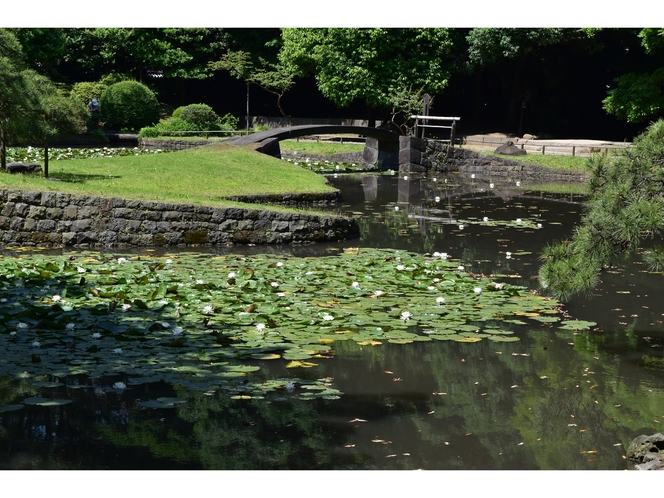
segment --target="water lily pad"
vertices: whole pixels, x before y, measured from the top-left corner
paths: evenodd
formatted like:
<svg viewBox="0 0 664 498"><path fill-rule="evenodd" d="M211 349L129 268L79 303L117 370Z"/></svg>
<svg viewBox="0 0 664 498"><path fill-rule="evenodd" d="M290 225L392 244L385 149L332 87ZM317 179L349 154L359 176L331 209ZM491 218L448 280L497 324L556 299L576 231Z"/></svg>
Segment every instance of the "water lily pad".
<svg viewBox="0 0 664 498"><path fill-rule="evenodd" d="M20 404L16 404L14 405L8 405L0 406L0 413L5 412L16 411L21 409L25 406Z"/></svg>
<svg viewBox="0 0 664 498"><path fill-rule="evenodd" d="M59 406L69 404L74 400L60 399L50 399L39 397L30 397L23 400L23 403L28 405L47 406Z"/></svg>

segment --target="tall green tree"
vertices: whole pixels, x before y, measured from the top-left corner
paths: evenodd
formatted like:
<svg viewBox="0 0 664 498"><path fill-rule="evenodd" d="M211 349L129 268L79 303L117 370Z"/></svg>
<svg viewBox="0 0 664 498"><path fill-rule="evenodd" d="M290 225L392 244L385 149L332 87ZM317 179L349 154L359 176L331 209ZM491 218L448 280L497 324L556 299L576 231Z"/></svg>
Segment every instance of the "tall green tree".
<svg viewBox="0 0 664 498"><path fill-rule="evenodd" d="M661 116L664 112L664 63L660 67L651 72L639 73L632 72L619 76L615 81L616 87L609 90L606 97L603 101L603 106L608 114L613 114L619 119L637 123ZM647 54L657 57L664 53L664 29L647 28L640 31L639 36L642 46Z"/></svg>
<svg viewBox="0 0 664 498"><path fill-rule="evenodd" d="M199 79L210 77L213 73L206 63L227 45L225 31L217 28L105 28L83 29L73 28L65 30L67 52L66 59L88 72L90 78L95 80L110 72L131 73L140 83L146 79L148 69L163 71L163 75L170 78Z"/></svg>
<svg viewBox="0 0 664 498"><path fill-rule="evenodd" d="M430 28L422 29L410 28L406 29L316 28L297 29L289 28L282 31L283 45L278 57L283 65L293 67L294 74L302 76L315 75L318 87L324 96L330 99L339 107L346 107L356 100L363 100L370 110L377 110L386 114L392 109L395 95L402 93L404 89L418 89L431 94L440 93L446 88L454 67L452 37L449 29Z"/></svg>
<svg viewBox="0 0 664 498"><path fill-rule="evenodd" d="M0 166L2 170L6 170L6 148L10 139L20 139L28 136L30 129L30 121L39 107L39 97L35 92L29 91L32 87L29 82L35 73L27 67L21 46L14 34L5 29L0 29Z"/></svg>
<svg viewBox="0 0 664 498"><path fill-rule="evenodd" d="M43 75L53 78L59 78L58 66L65 56L66 52L66 40L64 30L60 28L13 28L8 30L14 34L21 46L28 67Z"/></svg>
<svg viewBox="0 0 664 498"><path fill-rule="evenodd" d="M255 84L264 90L275 95L277 99L277 105L281 113L285 118L289 118L281 104L281 100L284 94L293 86L295 78L295 71L292 65L286 65L279 63L271 63L260 56L255 62L250 52L241 51L228 51L218 61L208 64L214 70L226 70L233 76L244 81L247 87L247 111L246 121L248 130L250 120L249 103L249 89L251 84Z"/></svg>
<svg viewBox="0 0 664 498"><path fill-rule="evenodd" d="M28 124L31 142L43 144L44 150L44 176L48 178L49 172L49 146L55 140L80 133L88 117L87 107L78 99L67 95L45 76L34 73L27 73L24 78L25 84L25 91L33 95L38 105L32 109L32 115Z"/></svg>

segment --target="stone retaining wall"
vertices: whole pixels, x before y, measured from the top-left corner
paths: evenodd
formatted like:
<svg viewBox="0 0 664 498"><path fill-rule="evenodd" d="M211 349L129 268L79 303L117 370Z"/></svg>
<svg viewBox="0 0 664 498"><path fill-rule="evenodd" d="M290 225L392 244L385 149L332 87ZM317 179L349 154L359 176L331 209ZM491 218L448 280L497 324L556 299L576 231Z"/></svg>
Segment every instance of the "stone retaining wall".
<svg viewBox="0 0 664 498"><path fill-rule="evenodd" d="M162 140L144 138L140 140L140 147L147 149L176 150L183 150L208 145L215 142L208 140L179 140L175 139L169 140Z"/></svg>
<svg viewBox="0 0 664 498"><path fill-rule="evenodd" d="M271 244L334 241L359 237L359 227L356 220L302 213L269 211L235 208L215 208L195 205L175 204L50 192L7 190L0 191L0 246L29 246L52 247L70 246L87 247L157 246L211 245L235 243L240 244Z"/></svg>
<svg viewBox="0 0 664 498"><path fill-rule="evenodd" d="M474 173L486 176L517 178L539 178L551 180L583 181L587 176L576 171L569 171L547 168L505 158L482 154L458 147L451 147L445 144L415 137L403 136L400 140L399 164L401 173L423 173L428 171Z"/></svg>

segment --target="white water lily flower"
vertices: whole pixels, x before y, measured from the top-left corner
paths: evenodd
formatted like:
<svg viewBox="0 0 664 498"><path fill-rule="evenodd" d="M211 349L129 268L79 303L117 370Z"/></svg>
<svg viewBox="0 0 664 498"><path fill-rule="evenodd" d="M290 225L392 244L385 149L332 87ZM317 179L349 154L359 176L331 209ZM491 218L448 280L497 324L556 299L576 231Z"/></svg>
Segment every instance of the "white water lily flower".
<svg viewBox="0 0 664 498"><path fill-rule="evenodd" d="M461 271L464 271L465 269L466 268L462 265L459 265L457 269Z"/></svg>
<svg viewBox="0 0 664 498"><path fill-rule="evenodd" d="M502 283L496 283L494 284L496 289L501 290L504 288L504 284Z"/></svg>
<svg viewBox="0 0 664 498"><path fill-rule="evenodd" d="M270 285L274 288L278 287L279 285L279 283L275 281L273 282L271 282Z"/></svg>
<svg viewBox="0 0 664 498"><path fill-rule="evenodd" d="M34 341L32 344L33 347L38 348L39 348L41 344L40 343L39 341Z"/></svg>
<svg viewBox="0 0 664 498"><path fill-rule="evenodd" d="M461 230L465 229L464 228L464 226L465 225L462 224L458 225L458 228Z"/></svg>
<svg viewBox="0 0 664 498"><path fill-rule="evenodd" d="M168 259L164 262L167 264L171 264L173 261L172 259Z"/></svg>
<svg viewBox="0 0 664 498"><path fill-rule="evenodd" d="M475 294L480 294L482 291L483 290L479 287L475 287L474 290Z"/></svg>
<svg viewBox="0 0 664 498"><path fill-rule="evenodd" d="M52 297L52 301L55 302L62 301L62 297L59 295L55 295Z"/></svg>
<svg viewBox="0 0 664 498"><path fill-rule="evenodd" d="M433 281L434 283L438 283L440 282L440 278L434 278Z"/></svg>
<svg viewBox="0 0 664 498"><path fill-rule="evenodd" d="M255 327L257 332L262 332L266 327L267 326L263 323L257 323Z"/></svg>
<svg viewBox="0 0 664 498"><path fill-rule="evenodd" d="M506 259L511 259L512 253L508 251L509 252L504 253L506 254Z"/></svg>
<svg viewBox="0 0 664 498"><path fill-rule="evenodd" d="M374 293L375 296L378 297L383 294L384 294L384 292L379 290L376 290Z"/></svg>
<svg viewBox="0 0 664 498"><path fill-rule="evenodd" d="M537 226L537 228L542 228L542 224L540 223L538 223Z"/></svg>
<svg viewBox="0 0 664 498"><path fill-rule="evenodd" d="M182 327L176 327L175 329L174 327L173 334L174 336L178 336L183 334L183 330Z"/></svg>
<svg viewBox="0 0 664 498"><path fill-rule="evenodd" d="M194 282L198 285L203 285L204 283L204 281L200 279L198 279Z"/></svg>
<svg viewBox="0 0 664 498"><path fill-rule="evenodd" d="M400 271L405 270L406 267L403 265L399 265L395 268Z"/></svg>
<svg viewBox="0 0 664 498"><path fill-rule="evenodd" d="M122 305L122 310L125 311L126 311L131 308L131 304L126 303Z"/></svg>
<svg viewBox="0 0 664 498"><path fill-rule="evenodd" d="M395 206L394 210L395 208L395 211L399 211L399 206Z"/></svg>
<svg viewBox="0 0 664 498"><path fill-rule="evenodd" d="M439 196L436 196L434 199L436 203L439 203L441 199Z"/></svg>
<svg viewBox="0 0 664 498"><path fill-rule="evenodd" d="M203 312L207 314L212 313L213 311L213 307L209 305L203 308Z"/></svg>
<svg viewBox="0 0 664 498"><path fill-rule="evenodd" d="M484 217L483 220L484 222L488 222L489 220L489 218L488 217Z"/></svg>
<svg viewBox="0 0 664 498"><path fill-rule="evenodd" d="M435 290L435 286L428 286L427 289L430 290Z"/></svg>
<svg viewBox="0 0 664 498"><path fill-rule="evenodd" d="M441 253L440 257L445 260L448 259L448 253L444 252L442 253Z"/></svg>
<svg viewBox="0 0 664 498"><path fill-rule="evenodd" d="M236 277L236 273L235 272L231 272L229 273L228 274L228 278L231 279Z"/></svg>
<svg viewBox="0 0 664 498"><path fill-rule="evenodd" d="M351 285L352 287L356 289L360 289L360 285L359 282L353 282Z"/></svg>
<svg viewBox="0 0 664 498"><path fill-rule="evenodd" d="M292 392L295 388L295 384L292 382L287 382L285 385L285 389L290 392Z"/></svg>
<svg viewBox="0 0 664 498"><path fill-rule="evenodd" d="M412 313L411 313L407 311L401 313L400 319L404 321L404 322L410 320L411 316L412 318Z"/></svg>
<svg viewBox="0 0 664 498"><path fill-rule="evenodd" d="M23 322L19 322L17 325L17 328L20 329L24 329L28 328L28 324Z"/></svg>
<svg viewBox="0 0 664 498"><path fill-rule="evenodd" d="M77 268L78 273L84 273L87 271L84 268L80 267Z"/></svg>
<svg viewBox="0 0 664 498"><path fill-rule="evenodd" d="M521 182L520 181L516 181L516 185L518 188L521 184Z"/></svg>
<svg viewBox="0 0 664 498"><path fill-rule="evenodd" d="M98 332L94 332L96 333L91 334L91 336L93 339L97 339L101 338L101 334Z"/></svg>
<svg viewBox="0 0 664 498"><path fill-rule="evenodd" d="M473 179L477 176L475 174L471 174L471 178Z"/></svg>
<svg viewBox="0 0 664 498"><path fill-rule="evenodd" d="M279 292L278 291L277 296L281 297L285 297L286 294L283 292Z"/></svg>
<svg viewBox="0 0 664 498"><path fill-rule="evenodd" d="M281 267L285 265L284 264L283 262L277 262L276 265L277 267Z"/></svg>
<svg viewBox="0 0 664 498"><path fill-rule="evenodd" d="M122 257L121 257L117 259L117 262L121 264L125 263L127 260L126 258Z"/></svg>
<svg viewBox="0 0 664 498"><path fill-rule="evenodd" d="M10 331L10 336L16 336L17 332L16 334L16 331L12 331L11 333Z"/></svg>
<svg viewBox="0 0 664 498"><path fill-rule="evenodd" d="M516 219L516 223L519 224L523 223L522 222L522 219Z"/></svg>
<svg viewBox="0 0 664 498"><path fill-rule="evenodd" d="M433 178L433 180L432 178L433 182L437 182L437 178Z"/></svg>
<svg viewBox="0 0 664 498"><path fill-rule="evenodd" d="M72 330L77 326L73 323L69 323L66 325L66 329L68 330Z"/></svg>
<svg viewBox="0 0 664 498"><path fill-rule="evenodd" d="M326 314L322 316L323 320L330 321L334 320L334 317L328 314Z"/></svg>
<svg viewBox="0 0 664 498"><path fill-rule="evenodd" d="M437 303L440 304L444 304L445 302L445 298L441 297L438 297L436 300Z"/></svg>
<svg viewBox="0 0 664 498"><path fill-rule="evenodd" d="M122 353L122 349L120 348L114 348L112 352L116 354L120 354Z"/></svg>
<svg viewBox="0 0 664 498"><path fill-rule="evenodd" d="M126 389L127 385L122 382L117 382L113 384L113 388L118 390L122 390Z"/></svg>

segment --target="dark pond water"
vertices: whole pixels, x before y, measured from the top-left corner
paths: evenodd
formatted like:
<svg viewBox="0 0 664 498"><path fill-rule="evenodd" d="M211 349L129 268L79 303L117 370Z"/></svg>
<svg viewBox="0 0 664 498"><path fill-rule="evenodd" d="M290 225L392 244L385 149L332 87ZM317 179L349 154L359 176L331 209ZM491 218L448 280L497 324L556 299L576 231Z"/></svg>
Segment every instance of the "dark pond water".
<svg viewBox="0 0 664 498"><path fill-rule="evenodd" d="M625 469L628 465L623 456L630 441L639 434L657 433L664 422L664 304L660 292L662 275L648 273L637 256L606 273L592 296L578 297L565 304L565 311L573 318L597 323L586 332L565 331L544 324L518 333L521 341L511 343L442 341L399 345L361 346L349 340L335 344L336 356L308 372L312 378L325 378L344 394L337 400L302 400L298 395L262 400L234 400L221 393L189 392L181 386L158 383L140 385L118 392L107 390L118 378L108 378L94 384L83 378L70 378L60 387L35 387L30 380L0 380L0 406L29 395L75 400L61 407L27 406L20 410L0 412L0 468L7 469L494 469ZM233 248L220 251L331 256L344 247L379 247L404 249L419 253L440 251L463 261L467 270L537 289L538 253L545 244L567 236L580 217L582 197L578 193L546 194L536 185L489 185L488 181L457 178L409 181L392 176L341 176L329 179L344 192L343 212L353 212L361 224L363 238L343 243L279 248ZM137 402L158 397L176 397L187 401L176 408L144 408ZM283 375L283 366L273 362L274 375ZM522 228L529 222L542 224L540 229Z"/></svg>

